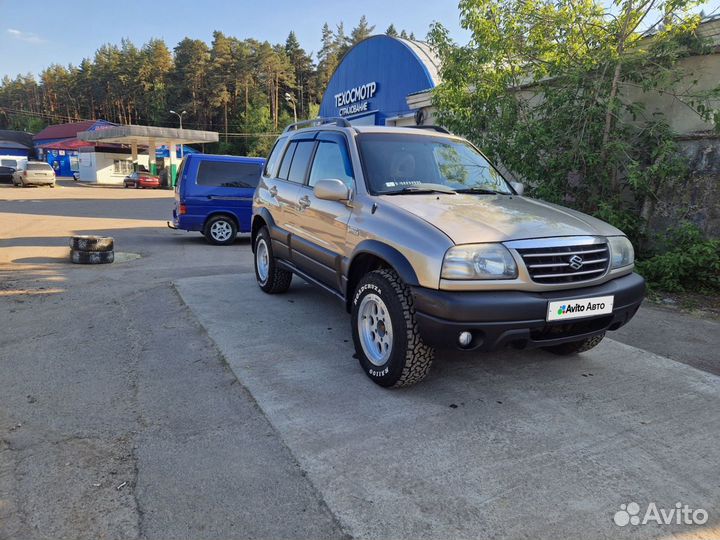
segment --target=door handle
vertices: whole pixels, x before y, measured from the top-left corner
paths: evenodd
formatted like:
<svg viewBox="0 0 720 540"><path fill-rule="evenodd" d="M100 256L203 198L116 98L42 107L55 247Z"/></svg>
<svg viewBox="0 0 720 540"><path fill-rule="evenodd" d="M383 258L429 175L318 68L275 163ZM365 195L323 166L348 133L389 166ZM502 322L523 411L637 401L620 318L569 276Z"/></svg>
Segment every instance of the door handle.
<svg viewBox="0 0 720 540"><path fill-rule="evenodd" d="M278 191L277 187L273 185L274 186L270 187L268 191L269 193L272 197L276 197L278 192Z"/></svg>
<svg viewBox="0 0 720 540"><path fill-rule="evenodd" d="M303 210L311 205L311 201L307 195L299 199L298 204Z"/></svg>

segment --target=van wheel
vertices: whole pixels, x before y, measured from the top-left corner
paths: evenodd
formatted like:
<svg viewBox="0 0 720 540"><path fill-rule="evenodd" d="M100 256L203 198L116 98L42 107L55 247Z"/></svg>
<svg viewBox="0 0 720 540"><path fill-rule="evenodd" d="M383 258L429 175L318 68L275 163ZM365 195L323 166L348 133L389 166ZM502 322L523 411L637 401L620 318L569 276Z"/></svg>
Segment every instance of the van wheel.
<svg viewBox="0 0 720 540"><path fill-rule="evenodd" d="M229 245L234 242L237 234L237 227L233 219L226 216L215 216L208 220L205 226L204 233L205 237L211 244L218 245Z"/></svg>
<svg viewBox="0 0 720 540"><path fill-rule="evenodd" d="M424 379L429 372L434 355L434 349L424 344L420 336L415 318L414 302L410 290L393 270L381 269L369 273L363 277L355 291L352 304L352 330L355 349L361 366L370 379L381 386L390 387L400 387L412 385Z"/></svg>
<svg viewBox="0 0 720 540"><path fill-rule="evenodd" d="M603 333L583 340L565 343L553 346L543 347L544 350L562 356L575 354L585 352L597 346L601 342L605 335L604 331Z"/></svg>
<svg viewBox="0 0 720 540"><path fill-rule="evenodd" d="M269 233L267 228L263 227L259 232L256 238L254 253L255 271L257 283L264 292L271 294L284 293L289 289L293 276L292 272L279 268L273 256L271 243Z"/></svg>

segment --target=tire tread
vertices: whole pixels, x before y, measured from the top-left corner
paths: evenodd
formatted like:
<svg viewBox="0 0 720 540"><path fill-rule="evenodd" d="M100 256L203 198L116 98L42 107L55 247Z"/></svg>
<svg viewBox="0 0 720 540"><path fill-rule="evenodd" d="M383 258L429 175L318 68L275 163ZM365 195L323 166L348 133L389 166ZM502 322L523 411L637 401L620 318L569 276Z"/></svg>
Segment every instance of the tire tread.
<svg viewBox="0 0 720 540"><path fill-rule="evenodd" d="M273 258L271 241L267 228L263 227L259 232L255 243L261 238L265 241L268 249L268 254L271 259L268 280L264 285L260 283L257 272L257 268L255 265L256 276L258 284L263 291L269 294L281 294L288 291L292 282L293 273L277 266L277 261ZM257 262L255 259L254 263L256 266Z"/></svg>
<svg viewBox="0 0 720 540"><path fill-rule="evenodd" d="M429 373L434 356L434 349L424 344L420 335L415 318L414 302L411 291L402 281L395 271L388 269L382 269L371 272L385 279L391 286L400 302L404 319L407 327L407 343L403 369L401 375L392 386L396 388L410 386L422 381Z"/></svg>

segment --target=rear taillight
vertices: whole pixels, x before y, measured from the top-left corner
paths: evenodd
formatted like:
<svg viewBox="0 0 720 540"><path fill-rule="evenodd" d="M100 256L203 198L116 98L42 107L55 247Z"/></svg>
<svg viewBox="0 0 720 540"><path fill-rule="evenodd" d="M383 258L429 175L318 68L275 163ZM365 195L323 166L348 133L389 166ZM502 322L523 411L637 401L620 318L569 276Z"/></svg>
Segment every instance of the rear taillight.
<svg viewBox="0 0 720 540"><path fill-rule="evenodd" d="M27 177L27 170L23 171L23 176L26 177Z"/></svg>
<svg viewBox="0 0 720 540"><path fill-rule="evenodd" d="M187 212L186 205L184 204L180 204L179 207L179 214L181 215L185 215Z"/></svg>

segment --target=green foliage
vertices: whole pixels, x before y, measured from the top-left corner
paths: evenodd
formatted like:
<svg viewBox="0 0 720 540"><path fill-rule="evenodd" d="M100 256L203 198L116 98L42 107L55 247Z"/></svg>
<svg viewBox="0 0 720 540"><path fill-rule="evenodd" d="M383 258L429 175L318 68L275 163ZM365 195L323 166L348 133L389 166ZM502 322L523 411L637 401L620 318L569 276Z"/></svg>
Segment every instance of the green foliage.
<svg viewBox="0 0 720 540"><path fill-rule="evenodd" d="M685 223L675 229L669 230L662 253L653 256L636 264L638 272L646 278L651 288L659 289L671 292L683 292L688 291L705 293L720 292L720 239L705 239L697 227L689 223Z"/></svg>
<svg viewBox="0 0 720 540"><path fill-rule="evenodd" d="M472 33L470 42L462 47L452 42L446 29L435 23L429 37L442 59L442 83L433 93L440 123L473 141L526 185L531 195L578 209L615 224L630 236L641 258L649 249L647 227L655 212L658 194L670 192L687 178L688 167L662 114L646 112L641 98L650 91L681 101L690 113L712 122L716 113L710 99L720 95L720 88L702 92L687 86L688 74L678 67L681 58L710 51L695 31L701 19L689 11L697 3L685 0L644 0L615 3L613 15L598 0L460 0L461 25ZM654 28L650 38L640 30Z"/></svg>

